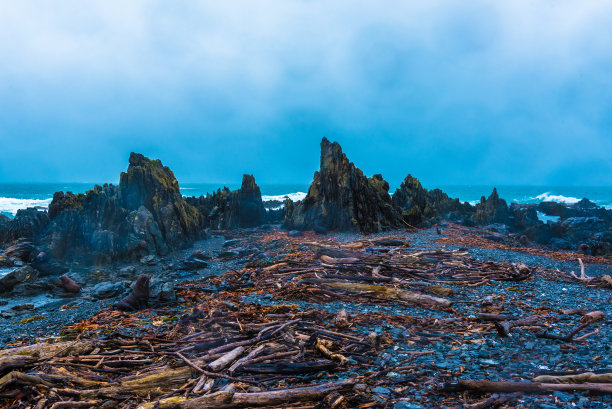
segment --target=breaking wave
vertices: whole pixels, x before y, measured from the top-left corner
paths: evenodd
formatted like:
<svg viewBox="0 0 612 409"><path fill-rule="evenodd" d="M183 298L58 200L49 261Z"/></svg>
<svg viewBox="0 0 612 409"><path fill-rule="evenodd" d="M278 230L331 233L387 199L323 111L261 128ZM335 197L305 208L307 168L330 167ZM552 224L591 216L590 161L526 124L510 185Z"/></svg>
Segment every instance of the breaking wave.
<svg viewBox="0 0 612 409"><path fill-rule="evenodd" d="M573 197L568 197L561 195L554 195L549 192L546 192L535 197L535 199L542 201L548 201L564 203L569 204L573 204L578 202L582 199L580 199Z"/></svg>
<svg viewBox="0 0 612 409"><path fill-rule="evenodd" d="M307 193L301 192L294 192L296 193L291 193L280 195L262 195L262 199L264 202L269 201L281 201L281 202L288 198L293 201L298 201L302 200L306 197Z"/></svg>
<svg viewBox="0 0 612 409"><path fill-rule="evenodd" d="M52 200L51 198L47 199L24 199L5 197L0 197L0 213L10 214L10 215L14 216L19 209L23 209L31 207L46 208L48 207Z"/></svg>

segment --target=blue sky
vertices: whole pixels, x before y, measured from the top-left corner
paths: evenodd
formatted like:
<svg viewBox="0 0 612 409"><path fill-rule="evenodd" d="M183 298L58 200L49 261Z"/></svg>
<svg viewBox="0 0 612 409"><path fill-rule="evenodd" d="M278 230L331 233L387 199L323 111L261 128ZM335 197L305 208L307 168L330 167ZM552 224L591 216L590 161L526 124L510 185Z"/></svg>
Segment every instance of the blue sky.
<svg viewBox="0 0 612 409"><path fill-rule="evenodd" d="M0 182L59 181L117 181L131 150L159 158L173 169L181 182L238 182L242 173L254 173L259 183L308 183L317 167L321 136L340 142L350 158L369 175L379 172L395 186L408 172L431 184L501 184L612 185L612 1L358 1L271 0L219 1L0 1Z"/></svg>

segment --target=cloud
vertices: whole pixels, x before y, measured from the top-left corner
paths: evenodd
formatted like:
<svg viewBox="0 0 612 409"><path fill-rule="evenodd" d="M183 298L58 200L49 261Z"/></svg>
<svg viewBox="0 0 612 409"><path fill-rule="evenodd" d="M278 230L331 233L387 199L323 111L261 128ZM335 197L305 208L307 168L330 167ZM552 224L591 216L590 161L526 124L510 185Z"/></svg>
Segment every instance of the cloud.
<svg viewBox="0 0 612 409"><path fill-rule="evenodd" d="M324 135L341 142L352 159L368 173L381 172L395 184L409 172L433 183L612 183L611 101L607 92L612 84L612 3L605 1L438 1L255 1L212 2L196 1L105 1L25 1L0 3L0 97L5 108L0 113L2 180L113 180L125 165L128 151L136 149L165 160L184 181L233 181L247 171L268 182L308 181L318 162L318 140Z"/></svg>

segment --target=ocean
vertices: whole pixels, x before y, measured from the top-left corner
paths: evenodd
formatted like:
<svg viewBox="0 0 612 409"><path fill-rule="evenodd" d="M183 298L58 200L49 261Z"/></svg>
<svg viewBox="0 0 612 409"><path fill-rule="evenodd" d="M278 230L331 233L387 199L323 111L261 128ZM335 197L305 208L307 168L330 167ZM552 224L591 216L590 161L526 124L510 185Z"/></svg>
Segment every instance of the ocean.
<svg viewBox="0 0 612 409"><path fill-rule="evenodd" d="M551 186L497 186L498 194L508 202L531 203L546 201L556 201L572 204L585 197L593 201L598 205L612 209L612 186L601 187ZM71 191L75 193L85 192L93 187L94 183L0 183L0 213L10 217L14 216L17 210L32 207L46 208L51 201L54 191ZM309 186L305 184L260 184L263 200L282 200L287 196L293 200L300 200L305 196ZM484 186L470 185L460 186L456 185L448 186L440 186L424 186L429 189L437 187L441 189L451 197L474 204L478 202L481 196L489 196L494 186ZM239 188L241 184L189 183L183 183L180 190L184 196L198 196L213 192L225 186L233 190ZM390 191L394 191L396 187L392 187Z"/></svg>

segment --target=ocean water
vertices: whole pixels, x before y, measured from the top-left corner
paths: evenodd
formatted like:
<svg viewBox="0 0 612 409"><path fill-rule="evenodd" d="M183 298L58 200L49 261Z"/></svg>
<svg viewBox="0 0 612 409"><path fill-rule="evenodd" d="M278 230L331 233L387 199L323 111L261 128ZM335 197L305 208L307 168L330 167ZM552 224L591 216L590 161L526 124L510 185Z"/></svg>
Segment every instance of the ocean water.
<svg viewBox="0 0 612 409"><path fill-rule="evenodd" d="M570 204L576 202L585 197L604 207L612 209L612 186L601 187L551 186L497 186L498 194L508 202L529 203L535 203L543 201L556 201ZM42 183L0 184L0 213L10 217L14 216L18 209L30 207L47 208L55 191L71 191L75 193L82 193L92 188L95 183ZM285 196L293 200L300 200L304 198L309 186L305 184L260 184L263 200L284 200ZM478 202L481 196L487 196L493 191L493 186L487 186L467 185L463 186L453 185L443 185L439 186L424 186L429 189L437 187L441 189L451 197L474 204ZM180 185L183 196L199 196L211 193L225 186L233 190L239 188L241 184L197 183L185 183ZM396 189L392 186L391 193Z"/></svg>

